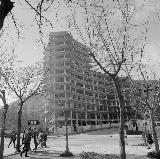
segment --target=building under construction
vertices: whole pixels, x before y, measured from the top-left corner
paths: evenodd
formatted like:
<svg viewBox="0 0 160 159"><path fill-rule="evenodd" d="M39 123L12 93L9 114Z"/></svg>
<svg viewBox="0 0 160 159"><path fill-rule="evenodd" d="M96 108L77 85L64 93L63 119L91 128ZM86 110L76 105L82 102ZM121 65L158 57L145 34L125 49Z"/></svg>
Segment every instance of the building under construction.
<svg viewBox="0 0 160 159"><path fill-rule="evenodd" d="M73 39L72 35L66 32L55 32L50 34L49 42L45 51L44 64L45 71L47 70L45 75L46 87L49 93L47 97L48 97L48 103L46 107L47 111L47 120L59 125L64 125L65 119L64 112L67 112L68 124L75 130L78 126L93 125L97 125L109 123L113 122L118 124L119 118L119 102L116 93L114 85L111 79L106 75L102 73L98 72L93 69L92 60L89 54L90 49L84 45ZM125 108L125 112L126 120L134 117L127 95L127 89L131 86L125 82L124 87L125 90L124 93L126 92L125 97L126 104Z"/></svg>

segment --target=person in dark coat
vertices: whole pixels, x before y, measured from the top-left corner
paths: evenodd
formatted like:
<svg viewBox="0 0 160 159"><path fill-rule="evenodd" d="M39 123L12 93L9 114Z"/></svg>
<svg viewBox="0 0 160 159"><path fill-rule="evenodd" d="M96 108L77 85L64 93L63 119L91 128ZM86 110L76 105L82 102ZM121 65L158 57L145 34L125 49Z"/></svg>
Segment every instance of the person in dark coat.
<svg viewBox="0 0 160 159"><path fill-rule="evenodd" d="M43 136L42 134L43 142L43 146L46 147L47 147L46 144L47 138L47 134L44 130L43 132Z"/></svg>
<svg viewBox="0 0 160 159"><path fill-rule="evenodd" d="M31 133L31 128L30 128L25 132L24 136L22 145L23 144L24 145L23 149L20 153L21 158L22 156L22 155L25 151L25 157L29 157L27 154L30 149Z"/></svg>
<svg viewBox="0 0 160 159"><path fill-rule="evenodd" d="M34 142L35 148L32 150L36 150L38 145L37 136L38 138L38 133L36 129L37 128L34 128L33 135Z"/></svg>
<svg viewBox="0 0 160 159"><path fill-rule="evenodd" d="M151 149L150 148L153 143L153 139L152 136L148 131L147 136L147 142L148 146L147 149Z"/></svg>
<svg viewBox="0 0 160 159"><path fill-rule="evenodd" d="M8 149L10 145L13 141L14 147L15 148L16 148L15 144L16 138L16 132L14 131L12 131L10 138L11 138L10 142L8 146Z"/></svg>

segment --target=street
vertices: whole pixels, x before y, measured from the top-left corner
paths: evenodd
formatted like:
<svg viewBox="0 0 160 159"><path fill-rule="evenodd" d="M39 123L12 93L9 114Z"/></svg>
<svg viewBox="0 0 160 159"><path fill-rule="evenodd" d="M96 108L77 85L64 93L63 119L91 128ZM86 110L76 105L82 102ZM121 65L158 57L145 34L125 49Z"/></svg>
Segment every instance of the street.
<svg viewBox="0 0 160 159"><path fill-rule="evenodd" d="M119 137L118 130L119 129L116 128L112 129L107 129L89 132L82 134L70 135L69 138L69 147L71 152L75 154L77 154L83 152L83 151L88 152L95 152L105 154L119 154L120 151L119 146ZM132 135L128 135L127 139L126 140L126 153L129 154L145 155L148 152L154 149L154 145L149 151L146 146L140 146L138 145L143 143L141 135L135 135L137 136ZM54 151L61 152L65 150L65 136L58 137L54 137L48 136L47 144L47 148L43 148L45 150L46 149L50 152ZM6 139L5 142L5 149L4 154L10 154L14 153L15 150L12 144L9 149L7 146L10 140ZM32 138L31 145L31 149L35 148L34 147L33 143L33 139ZM38 148L38 149L42 149L42 148Z"/></svg>

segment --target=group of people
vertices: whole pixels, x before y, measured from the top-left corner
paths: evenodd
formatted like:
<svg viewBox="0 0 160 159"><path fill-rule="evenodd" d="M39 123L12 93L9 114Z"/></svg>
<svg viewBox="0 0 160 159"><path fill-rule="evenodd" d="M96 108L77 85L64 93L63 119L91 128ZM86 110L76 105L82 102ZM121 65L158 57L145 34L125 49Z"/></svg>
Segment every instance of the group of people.
<svg viewBox="0 0 160 159"><path fill-rule="evenodd" d="M22 140L22 145L20 146L24 145L23 146L22 150L23 149L20 153L21 158L22 156L22 154L25 153L25 157L28 157L27 153L29 153L27 152L31 149L30 146L31 139L33 136L34 142L34 149L32 150L36 150L38 147L39 144L41 147L47 147L46 144L47 139L47 135L45 131L42 131L38 132L35 127L32 132L31 128L30 128L24 132Z"/></svg>
<svg viewBox="0 0 160 159"><path fill-rule="evenodd" d="M28 129L24 131L22 139L22 143L21 148L22 146L22 152L21 150L20 155L22 158L22 154L25 153L25 157L28 157L28 154L27 154L30 149L31 149L30 146L31 140L33 137L34 145L34 149L32 150L36 150L38 147L39 144L41 148L42 147L47 147L46 145L47 137L47 133L44 131L40 131L38 132L36 128L32 129L31 128L30 126ZM13 141L14 147L15 149L16 147L16 133L17 132L13 131L10 136L11 139L9 144L8 147L8 149L11 144Z"/></svg>

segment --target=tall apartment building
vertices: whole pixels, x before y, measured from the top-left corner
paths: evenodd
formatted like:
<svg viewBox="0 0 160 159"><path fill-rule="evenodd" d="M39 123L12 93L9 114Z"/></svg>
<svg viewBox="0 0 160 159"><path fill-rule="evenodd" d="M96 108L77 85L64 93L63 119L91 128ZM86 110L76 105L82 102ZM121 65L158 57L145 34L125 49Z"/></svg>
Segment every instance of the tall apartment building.
<svg viewBox="0 0 160 159"><path fill-rule="evenodd" d="M48 69L48 72L46 76L46 87L52 92L49 97L49 101L47 109L49 110L47 116L49 120L53 120L60 125L64 124L64 113L57 113L59 110L59 108L69 108L68 121L70 125L74 127L87 124L91 125L104 124L110 122L118 122L119 118L119 104L113 83L108 76L93 70L92 61L88 53L90 51L89 48L73 39L72 35L66 32L56 32L50 34L49 42L47 47L44 53L45 54L44 63L44 67ZM131 108L126 101L126 118L128 117L132 118L131 113L132 115ZM126 89L128 86L125 86Z"/></svg>

